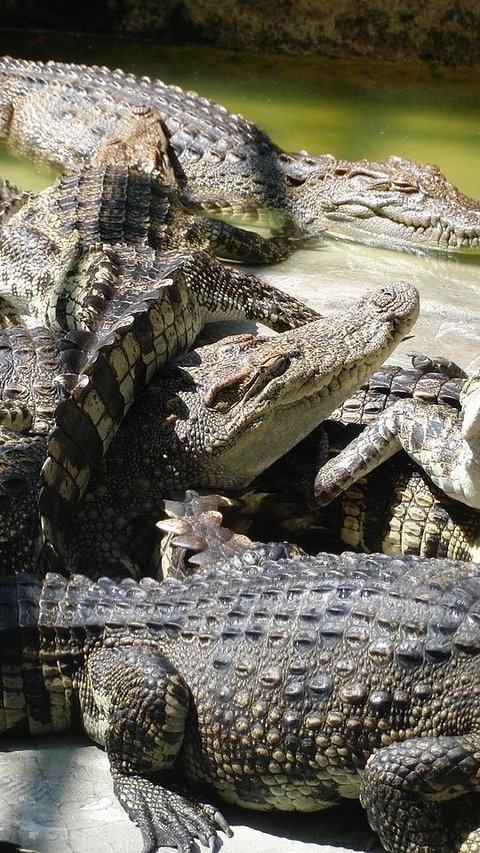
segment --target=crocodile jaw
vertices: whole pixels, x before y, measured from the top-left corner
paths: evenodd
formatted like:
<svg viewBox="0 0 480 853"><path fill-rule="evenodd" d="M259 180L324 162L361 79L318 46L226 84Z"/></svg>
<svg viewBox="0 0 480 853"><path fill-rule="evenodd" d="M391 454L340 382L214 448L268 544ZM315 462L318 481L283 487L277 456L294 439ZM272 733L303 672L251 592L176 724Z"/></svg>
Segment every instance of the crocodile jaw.
<svg viewBox="0 0 480 853"><path fill-rule="evenodd" d="M390 217L388 208L378 212L353 205L346 205L337 211L327 214L324 234L335 239L409 252L415 254L423 254L434 251L452 253L480 252L480 208L478 227L455 227L450 223L438 218L429 222L412 217L411 222L405 211L405 221L396 221L394 217L399 212L392 208Z"/></svg>
<svg viewBox="0 0 480 853"><path fill-rule="evenodd" d="M301 227L309 234L322 234L336 238L419 253L427 251L455 252L480 251L480 202L465 196L454 187L435 166L426 166L397 157L391 157L387 161L375 163L364 161L353 163L325 158L325 167L316 171L299 187L292 191L294 213Z"/></svg>
<svg viewBox="0 0 480 853"><path fill-rule="evenodd" d="M246 488L252 480L304 438L350 396L388 356L394 346L380 350L377 359L339 371L324 378L323 384L312 393L303 397L295 396L253 417L238 434L233 443L211 449L215 462L206 472L211 478L208 487L217 487L228 482L233 489Z"/></svg>

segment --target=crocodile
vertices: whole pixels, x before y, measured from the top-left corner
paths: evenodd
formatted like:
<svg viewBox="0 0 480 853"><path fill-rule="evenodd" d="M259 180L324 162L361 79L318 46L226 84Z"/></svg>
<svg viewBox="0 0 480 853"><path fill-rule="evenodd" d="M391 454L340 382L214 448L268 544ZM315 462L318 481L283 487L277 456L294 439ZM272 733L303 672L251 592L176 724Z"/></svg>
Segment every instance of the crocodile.
<svg viewBox="0 0 480 853"><path fill-rule="evenodd" d="M55 410L56 426L49 439L48 456L42 475L49 512L56 501L64 519L85 493L92 472L107 450L123 418L139 393L168 359L191 346L204 325L211 320L243 318L258 320L277 330L293 327L318 318L318 314L294 298L282 293L244 272L226 267L205 252L158 252L141 246L139 251L116 256L124 261L116 270L117 280L113 282L113 296L121 313L108 309L109 324L104 323L91 353L69 397ZM61 550L60 527L51 523L50 515L42 513L44 539ZM98 270L94 270L100 297L93 306L95 311L109 293L101 263ZM125 306L125 279L139 300Z"/></svg>
<svg viewBox="0 0 480 853"><path fill-rule="evenodd" d="M28 201L3 219L0 235L0 291L26 303L30 316L55 328L96 328L104 321L107 288L115 278L117 268L135 264L134 250L148 248L158 251L181 249L186 251L205 250L235 260L259 263L280 260L293 248L289 234L266 238L222 222L189 213L180 201L175 174L175 161L169 157L169 147L158 112L149 108L138 108L127 113L111 135L99 146L94 161L67 175L62 176L51 186L36 195L30 194ZM128 278L123 278L122 297L128 285ZM93 293L96 277L100 279ZM89 304L83 305L82 296Z"/></svg>
<svg viewBox="0 0 480 853"><path fill-rule="evenodd" d="M319 507L313 495L314 474L312 467L328 458L328 446L332 455L345 447L358 432L338 422L328 421L256 478L248 488L235 495L235 504L226 511L229 526L238 533L273 539L288 538L310 554L321 550L338 551L346 547L363 553L414 554L426 557L446 557L451 559L480 561L480 511L451 498L433 484L426 474L403 451L352 485L326 506Z"/></svg>
<svg viewBox="0 0 480 853"><path fill-rule="evenodd" d="M319 316L304 305L243 272L227 269L201 249L217 250L239 260L275 261L291 248L291 237L284 233L270 239L186 212L178 196L179 168L157 111L141 104L130 109L101 141L92 163L62 178L44 192L12 201L10 189L6 190L6 206L0 233L0 277L2 325L25 322L25 310L30 322L44 322L53 329L94 333L89 341L92 353L85 366L75 396L84 435L88 418L92 427L82 450L76 442L71 459L63 455L63 469L58 473L58 436L52 436L46 479L50 489L60 480L64 498L68 489L72 503L85 490L91 470L104 452L134 397L161 363L190 346L207 320L248 316L281 330ZM54 544L55 532L46 520L43 535ZM173 249L186 245L185 253Z"/></svg>
<svg viewBox="0 0 480 853"><path fill-rule="evenodd" d="M330 504L317 512L324 526L339 533L343 546L364 552L379 551L389 554L417 554L428 557L443 557L480 562L480 512L448 496L431 482L419 466L402 453L398 458L392 459L349 488Z"/></svg>
<svg viewBox="0 0 480 853"><path fill-rule="evenodd" d="M83 341L85 330L71 330L64 337L64 347L87 353L66 366L52 343L50 363L41 358L42 381L50 392L50 415L58 415L59 425L50 435L47 459L42 476L52 504L52 495L57 490L65 513L67 509L66 500L72 507L85 491L92 470L105 453L117 429L135 397L153 376L157 368L170 358L192 345L205 323L212 319L244 317L260 320L278 330L301 324L319 316L301 303L241 271L228 268L204 252L156 252L148 247L130 250L125 243L117 252L116 278L109 283L105 273L110 266L101 262L105 257L110 263L111 257L104 252L94 252L91 267L90 288L84 292L86 309L105 318L99 332ZM27 407L36 406L34 360L27 362L21 368L28 373L16 378L30 399ZM43 532L46 539L54 545L58 535L46 517ZM70 395L60 410L56 403L56 390L66 388ZM17 335L17 343L28 335L27 330L5 330L4 334ZM0 422L10 427L10 411L0 412ZM57 307L63 304L65 316L74 314L65 307L66 300L59 300ZM55 331L42 333L45 342ZM7 373L11 371L11 348L9 355ZM79 287L85 286L85 276L81 276ZM14 379L9 386L10 392L16 388Z"/></svg>
<svg viewBox="0 0 480 853"><path fill-rule="evenodd" d="M86 366L93 337L72 331L66 332L52 330L43 326L28 328L21 326L10 326L0 332L0 423L2 427L25 433L48 434L55 424L55 411Z"/></svg>
<svg viewBox="0 0 480 853"><path fill-rule="evenodd" d="M430 358L423 355L412 354L413 367L409 368L389 363L383 365L369 377L367 381L336 410L332 414L329 419L345 424L364 426L372 422L389 407L398 401L408 399L420 400L430 404L442 406L459 411L461 407L460 396L467 376L454 362Z"/></svg>
<svg viewBox="0 0 480 853"><path fill-rule="evenodd" d="M340 453L321 468L316 477L314 487L315 496L320 505L325 505L347 487L366 474L402 447L411 458L418 462L432 481L449 495L474 509L480 509L479 420L480 398L480 375L474 374L464 384L460 393L460 411L416 399L398 400L380 414Z"/></svg>
<svg viewBox="0 0 480 853"><path fill-rule="evenodd" d="M51 507L55 489L60 489L63 510L67 494L72 509L86 488L91 471L105 452L119 424L135 397L154 374L155 370L170 357L192 345L205 323L212 319L242 317L257 319L278 330L296 326L319 316L301 303L240 270L229 269L203 251L161 253L147 247L122 245L118 249L116 267L110 254L96 249L89 255L91 276L79 276L78 288L85 308L85 316L97 316L99 320L64 333L42 328L30 330L21 327L5 329L0 338L0 425L41 433L52 432L56 408L67 392L71 395L68 431L53 430L43 476ZM66 299L56 301L56 316L66 318L77 313L79 326L78 293L70 295L78 312L69 310ZM44 516L43 537L61 550L60 532ZM88 327L96 328L103 317L103 323L97 333L88 332ZM109 282L106 273L110 269L117 273ZM9 449L15 437L7 435Z"/></svg>
<svg viewBox="0 0 480 853"><path fill-rule="evenodd" d="M309 813L358 797L385 850L391 853L467 853L478 849L479 709L480 687L478 682L480 570L477 564L384 555L327 554L299 557L277 543L271 547L255 543L183 581L175 579L113 582L105 577L94 583L80 574L68 579L51 572L41 584L25 572L0 581L0 654L3 686L0 723L2 735L59 732L79 724L107 752L115 795L141 831L145 853L166 845L188 853L197 839L211 849L219 832L232 835L216 799L259 810Z"/></svg>
<svg viewBox="0 0 480 853"><path fill-rule="evenodd" d="M183 188L185 200L213 211L248 211L253 215L273 208L294 222L305 234L329 236L410 251L430 250L452 252L480 249L480 203L460 193L435 166L421 165L394 155L384 162L339 160L330 154L315 156L304 152L288 153L281 150L255 125L200 96L155 80L101 67L51 62L45 63L5 57L0 60L0 136L29 157L39 157L71 170L92 158L101 138L114 132L116 124L130 108L146 104L158 110L168 130L171 144L186 178Z"/></svg>
<svg viewBox="0 0 480 853"><path fill-rule="evenodd" d="M160 501L165 490L176 486L239 489L310 431L348 396L397 344L412 325L418 312L418 292L410 285L401 282L365 295L340 317L319 319L271 338L243 335L225 339L173 359L158 373L123 421L103 460L97 466L82 501L72 510L70 483L72 478L71 459L94 452L95 437L88 414L78 418L77 386L55 409L56 429L45 437L50 454L42 469L39 503L43 524L54 532L47 542L60 543L55 556L47 545L42 552L43 562L59 558L64 569L85 571L137 572L144 559L148 564L151 533L155 533ZM8 483L9 457L0 472ZM105 382L99 386L107 401L109 386Z"/></svg>

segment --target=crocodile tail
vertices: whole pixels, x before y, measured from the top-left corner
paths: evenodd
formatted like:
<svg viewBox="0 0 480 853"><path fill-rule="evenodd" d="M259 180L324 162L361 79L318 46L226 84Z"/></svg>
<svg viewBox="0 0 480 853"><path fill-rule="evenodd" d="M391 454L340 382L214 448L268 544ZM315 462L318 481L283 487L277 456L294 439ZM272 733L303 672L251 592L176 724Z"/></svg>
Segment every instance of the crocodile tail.
<svg viewBox="0 0 480 853"><path fill-rule="evenodd" d="M139 393L144 389L160 366L190 345L199 331L190 291L174 278L162 281L160 287L145 294L141 300L132 304L106 332L100 335L69 397L58 404L55 415L56 424L48 443L48 455L42 471L39 504L43 542L52 546L62 564L65 547L64 535L75 506L85 493L92 473L105 454L123 419Z"/></svg>
<svg viewBox="0 0 480 853"><path fill-rule="evenodd" d="M35 733L41 732L49 721L49 703L43 678L39 655L39 646L38 621L41 584L33 575L21 571L13 577L0 577L0 677L4 688L0 693L0 733L7 732L21 734L30 732Z"/></svg>

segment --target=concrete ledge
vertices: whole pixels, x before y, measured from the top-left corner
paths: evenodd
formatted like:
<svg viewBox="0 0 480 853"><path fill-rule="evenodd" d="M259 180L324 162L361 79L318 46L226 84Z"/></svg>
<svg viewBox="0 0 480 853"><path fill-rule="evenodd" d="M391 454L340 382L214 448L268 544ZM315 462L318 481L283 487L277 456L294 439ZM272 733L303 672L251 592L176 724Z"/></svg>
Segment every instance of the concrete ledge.
<svg viewBox="0 0 480 853"><path fill-rule="evenodd" d="M139 853L142 847L140 832L129 820L113 794L106 755L87 740L68 736L50 736L2 744L2 784L0 788L0 842L11 842L41 853ZM369 830L364 812L356 802L332 809L307 815L263 814L221 805L222 811L234 830L234 838L228 839L222 836L221 853L244 853L249 850L255 853L348 853L380 850L377 840Z"/></svg>

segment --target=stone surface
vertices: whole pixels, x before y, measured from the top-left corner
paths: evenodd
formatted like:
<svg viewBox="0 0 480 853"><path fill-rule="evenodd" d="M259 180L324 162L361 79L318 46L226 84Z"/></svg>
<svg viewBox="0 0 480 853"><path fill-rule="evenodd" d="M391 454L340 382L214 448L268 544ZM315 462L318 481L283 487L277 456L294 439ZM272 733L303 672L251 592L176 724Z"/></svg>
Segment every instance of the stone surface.
<svg viewBox="0 0 480 853"><path fill-rule="evenodd" d="M54 737L32 738L27 742L11 742L1 758L2 782L0 789L0 851L4 842L17 843L38 853L141 853L141 833L128 819L113 794L106 755L87 740L78 739L70 734ZM368 827L365 816L358 804L352 803L322 812L304 815L269 815L223 806L222 810L234 830L233 838L227 839L222 835L221 853L244 853L249 850L259 853L346 853L381 850ZM171 853L172 848L164 848L160 853Z"/></svg>
<svg viewBox="0 0 480 853"><path fill-rule="evenodd" d="M120 37L137 37L172 43L194 42L247 51L263 51L345 57L360 56L402 60L415 58L447 64L471 64L480 62L480 0L422 0L365 0L360 4L355 0L268 0L260 4L252 0L169 0L159 3L155 0L83 0L82 4L69 0L51 0L47 3L39 3L34 0L2 0L2 26L80 32L112 33Z"/></svg>

